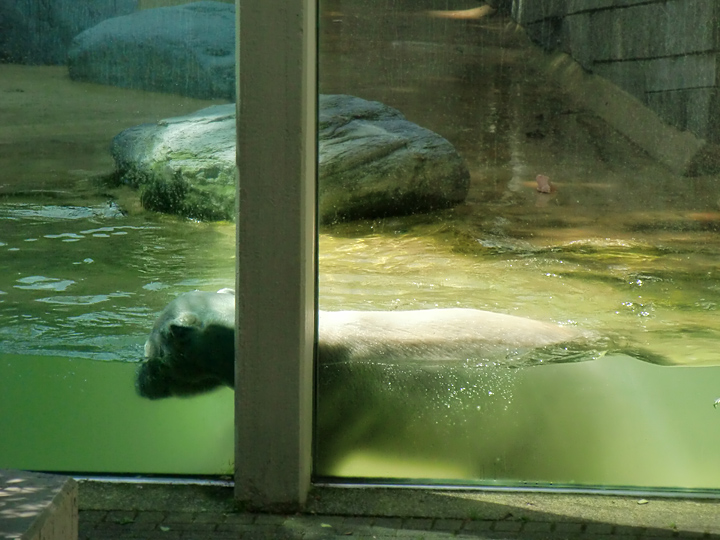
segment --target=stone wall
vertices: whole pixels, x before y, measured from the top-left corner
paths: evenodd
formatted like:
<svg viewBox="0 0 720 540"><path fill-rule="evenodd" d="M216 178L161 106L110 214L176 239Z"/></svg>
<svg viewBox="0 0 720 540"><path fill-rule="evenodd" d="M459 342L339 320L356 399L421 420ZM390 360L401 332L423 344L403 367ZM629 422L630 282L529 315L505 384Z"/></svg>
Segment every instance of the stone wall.
<svg viewBox="0 0 720 540"><path fill-rule="evenodd" d="M709 142L720 143L720 97L719 88L720 32L718 28L720 1L710 0L513 0L513 17L525 28L532 39L546 48L568 53L587 70L611 81L640 100L669 124L682 130L687 130Z"/></svg>

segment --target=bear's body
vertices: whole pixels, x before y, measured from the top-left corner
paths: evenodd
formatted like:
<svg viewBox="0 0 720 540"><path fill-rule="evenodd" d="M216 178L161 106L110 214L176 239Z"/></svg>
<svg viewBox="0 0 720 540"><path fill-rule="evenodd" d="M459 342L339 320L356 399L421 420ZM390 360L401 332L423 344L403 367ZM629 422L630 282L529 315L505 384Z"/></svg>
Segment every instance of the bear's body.
<svg viewBox="0 0 720 540"><path fill-rule="evenodd" d="M515 362L529 351L583 340L588 336L575 329L519 317L472 309L453 308L410 311L320 311L319 316L318 362L322 365L344 362L402 361L409 360L436 363L467 360ZM216 292L186 292L171 302L159 316L145 345L145 358L138 371L136 384L140 395L152 399L174 396L188 396L208 391L221 385L234 386L235 298L231 291Z"/></svg>

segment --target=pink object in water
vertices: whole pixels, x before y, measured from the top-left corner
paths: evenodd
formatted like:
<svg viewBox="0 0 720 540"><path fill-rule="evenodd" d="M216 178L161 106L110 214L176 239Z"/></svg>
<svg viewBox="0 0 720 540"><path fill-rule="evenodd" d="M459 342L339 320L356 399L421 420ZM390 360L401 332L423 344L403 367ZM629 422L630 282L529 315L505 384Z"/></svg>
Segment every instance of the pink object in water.
<svg viewBox="0 0 720 540"><path fill-rule="evenodd" d="M553 185L552 185L548 176L540 174L536 176L537 187L537 191L543 193L552 193L555 189Z"/></svg>

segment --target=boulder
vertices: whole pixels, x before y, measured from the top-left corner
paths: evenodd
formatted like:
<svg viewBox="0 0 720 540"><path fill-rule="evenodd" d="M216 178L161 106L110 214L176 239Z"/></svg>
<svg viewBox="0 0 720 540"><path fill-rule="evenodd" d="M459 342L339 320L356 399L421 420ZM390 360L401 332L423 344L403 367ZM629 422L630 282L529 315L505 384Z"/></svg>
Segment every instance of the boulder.
<svg viewBox="0 0 720 540"><path fill-rule="evenodd" d="M109 19L78 35L73 41L68 56L69 75L73 79L130 88L179 94L202 99L219 98L235 100L235 9L233 4L209 1L204 1L176 6L143 10L121 17Z"/></svg>
<svg viewBox="0 0 720 540"><path fill-rule="evenodd" d="M138 0L54 0L50 2L43 0L0 0L0 62L30 64L65 64L71 41L76 35L108 18L129 14L137 10Z"/></svg>
<svg viewBox="0 0 720 540"><path fill-rule="evenodd" d="M319 215L322 223L424 212L453 205L463 201L468 191L469 174L462 159L448 141L432 132L406 120L398 111L382 104L344 95L320 96L319 153ZM148 209L207 220L233 219L235 207L235 105L229 104L209 107L192 114L134 127L122 132L113 139L112 151L121 181L140 188L142 205Z"/></svg>
<svg viewBox="0 0 720 540"><path fill-rule="evenodd" d="M447 140L435 133L409 121L397 110L378 102L345 95L325 95L320 97L318 134L319 146L319 216L322 223L356 219L420 213L448 207L464 201L469 188L469 173L464 162L455 149Z"/></svg>
<svg viewBox="0 0 720 540"><path fill-rule="evenodd" d="M155 124L143 124L123 131L112 140L111 151L116 163L117 170L123 182L140 189L141 204L148 209L204 220L233 220L235 213L235 179L236 175L235 156L235 104L212 106L188 115L162 120Z"/></svg>

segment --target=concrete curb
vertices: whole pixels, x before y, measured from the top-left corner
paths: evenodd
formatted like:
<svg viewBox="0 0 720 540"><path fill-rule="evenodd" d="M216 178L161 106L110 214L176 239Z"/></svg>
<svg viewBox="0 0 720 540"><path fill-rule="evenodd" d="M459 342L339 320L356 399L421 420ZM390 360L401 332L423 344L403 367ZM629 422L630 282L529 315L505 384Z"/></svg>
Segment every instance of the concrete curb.
<svg viewBox="0 0 720 540"><path fill-rule="evenodd" d="M332 539L345 538L506 538L597 540L601 539L644 540L659 538L720 538L720 518L717 499L677 499L656 497L620 496L585 494L498 492L455 490L359 487L314 487L304 512L295 514L270 514L245 512L236 507L231 487L173 485L115 484L85 481L80 487L80 540L139 538L149 540L183 538L223 539L228 538Z"/></svg>

